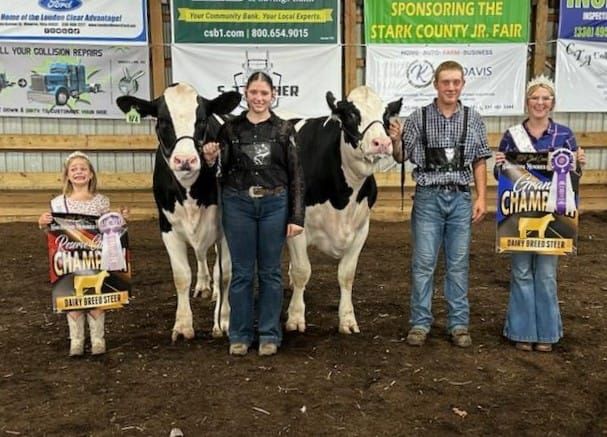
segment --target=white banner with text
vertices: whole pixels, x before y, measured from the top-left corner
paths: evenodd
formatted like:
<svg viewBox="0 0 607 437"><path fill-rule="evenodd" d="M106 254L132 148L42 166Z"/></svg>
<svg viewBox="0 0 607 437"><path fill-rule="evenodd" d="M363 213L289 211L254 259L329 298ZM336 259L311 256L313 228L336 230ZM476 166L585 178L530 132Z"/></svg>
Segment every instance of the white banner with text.
<svg viewBox="0 0 607 437"><path fill-rule="evenodd" d="M187 44L174 44L172 50L173 82L188 82L205 98L213 98L223 91L236 90L243 94L247 79L254 71L265 71L272 79L278 95L271 109L284 117L294 116L311 117L326 115L330 113L325 96L327 91L331 91L339 99L341 95L341 48L337 46L310 45L306 46L246 46L218 46ZM247 107L244 99L235 113Z"/></svg>
<svg viewBox="0 0 607 437"><path fill-rule="evenodd" d="M524 110L524 97L527 63L527 44L475 44L471 45L367 45L366 82L386 101L392 101L403 96L403 105L401 115L407 115L418 107L431 103L436 94L433 84L433 75L439 64L447 60L457 61L463 66L466 83L461 96L463 104L476 108L482 115L504 116L522 114Z"/></svg>

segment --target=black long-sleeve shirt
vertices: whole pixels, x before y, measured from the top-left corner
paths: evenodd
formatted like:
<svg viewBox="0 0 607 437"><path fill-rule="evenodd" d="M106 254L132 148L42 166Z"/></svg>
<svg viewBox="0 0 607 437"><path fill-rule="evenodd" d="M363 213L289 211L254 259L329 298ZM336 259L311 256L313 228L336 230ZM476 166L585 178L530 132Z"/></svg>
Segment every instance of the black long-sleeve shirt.
<svg viewBox="0 0 607 437"><path fill-rule="evenodd" d="M223 179L223 185L239 190L247 190L252 186L259 186L271 189L284 186L288 191L289 205L289 213L288 222L303 226L305 213L303 170L299 159L297 146L295 140L295 131L291 123L280 118L273 113L267 120L254 124L247 119L246 111L234 119L226 122L220 131L218 140L222 147L221 160ZM258 150L261 143L262 150L269 149L269 155L260 154Z"/></svg>

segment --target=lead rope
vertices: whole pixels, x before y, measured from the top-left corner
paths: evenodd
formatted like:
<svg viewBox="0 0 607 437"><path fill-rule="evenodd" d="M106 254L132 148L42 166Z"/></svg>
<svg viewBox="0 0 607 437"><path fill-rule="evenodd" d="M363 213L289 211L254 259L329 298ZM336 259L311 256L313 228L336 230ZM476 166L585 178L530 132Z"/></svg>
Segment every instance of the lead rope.
<svg viewBox="0 0 607 437"><path fill-rule="evenodd" d="M405 190L404 192L405 184L405 166L404 145L404 141L401 140L402 154L401 169L400 180L400 184L401 206L401 212L404 212L404 198Z"/></svg>
<svg viewBox="0 0 607 437"><path fill-rule="evenodd" d="M217 254L219 269L219 297L218 295L219 302L218 325L221 332L223 332L221 324L221 320L223 301L224 285L223 287L222 245L224 236L222 222L222 193L221 180L222 176L221 155L221 149L217 158L217 168L215 176L216 180L217 193L218 197L217 201L218 209L218 229L221 230L220 235L220 239L217 248Z"/></svg>

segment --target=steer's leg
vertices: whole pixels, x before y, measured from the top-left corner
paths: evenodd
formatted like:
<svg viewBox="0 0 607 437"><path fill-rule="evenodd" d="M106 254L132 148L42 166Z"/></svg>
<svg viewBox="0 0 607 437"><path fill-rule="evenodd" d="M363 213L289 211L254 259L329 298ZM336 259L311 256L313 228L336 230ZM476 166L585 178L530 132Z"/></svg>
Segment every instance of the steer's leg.
<svg viewBox="0 0 607 437"><path fill-rule="evenodd" d="M304 290L311 274L311 267L307 252L307 246L305 232L295 237L287 238L287 243L290 259L289 278L293 287L293 291L288 309L288 318L286 324L286 330L304 332L306 328L305 315Z"/></svg>
<svg viewBox="0 0 607 437"><path fill-rule="evenodd" d="M211 292L210 275L207 263L207 253L208 247L201 248L195 248L195 252L197 261L197 280L193 295L196 298L200 293L203 298L207 299L211 297ZM214 293L212 297L215 297Z"/></svg>
<svg viewBox="0 0 607 437"><path fill-rule="evenodd" d="M174 231L162 232L162 238L169 255L175 285L177 294L177 303L176 318L172 334L172 341L175 342L179 335L183 335L185 339L190 339L194 337L194 331L192 321L192 314L190 305L189 294L191 283L191 271L188 260L186 243L177 236Z"/></svg>
<svg viewBox="0 0 607 437"><path fill-rule="evenodd" d="M352 302L352 291L353 283L359 256L367 238L369 229L369 219L366 224L357 234L355 239L340 261L338 267L338 280L340 288L339 319L339 332L344 334L359 333L360 331L355 317L354 308Z"/></svg>
<svg viewBox="0 0 607 437"><path fill-rule="evenodd" d="M217 256L214 268L214 291L213 295L216 296L216 301L214 313L213 337L221 337L223 333L228 334L229 324L230 308L228 298L231 275L231 260L226 239L222 236L221 243L221 250ZM222 273L221 271L222 280L220 281L219 262L219 258L221 258ZM221 294L221 298L219 298L219 285L221 283L224 291Z"/></svg>

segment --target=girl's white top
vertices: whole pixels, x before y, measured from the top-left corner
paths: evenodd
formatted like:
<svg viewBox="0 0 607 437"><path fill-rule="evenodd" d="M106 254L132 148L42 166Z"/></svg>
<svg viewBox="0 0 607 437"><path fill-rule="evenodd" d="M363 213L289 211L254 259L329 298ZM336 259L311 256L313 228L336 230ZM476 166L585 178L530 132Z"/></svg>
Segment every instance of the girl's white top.
<svg viewBox="0 0 607 437"><path fill-rule="evenodd" d="M110 211L110 203L108 197L98 193L96 193L91 200L77 200L71 199L63 195L59 195L51 200L51 208L52 212L56 212L82 214L95 216L99 216Z"/></svg>

